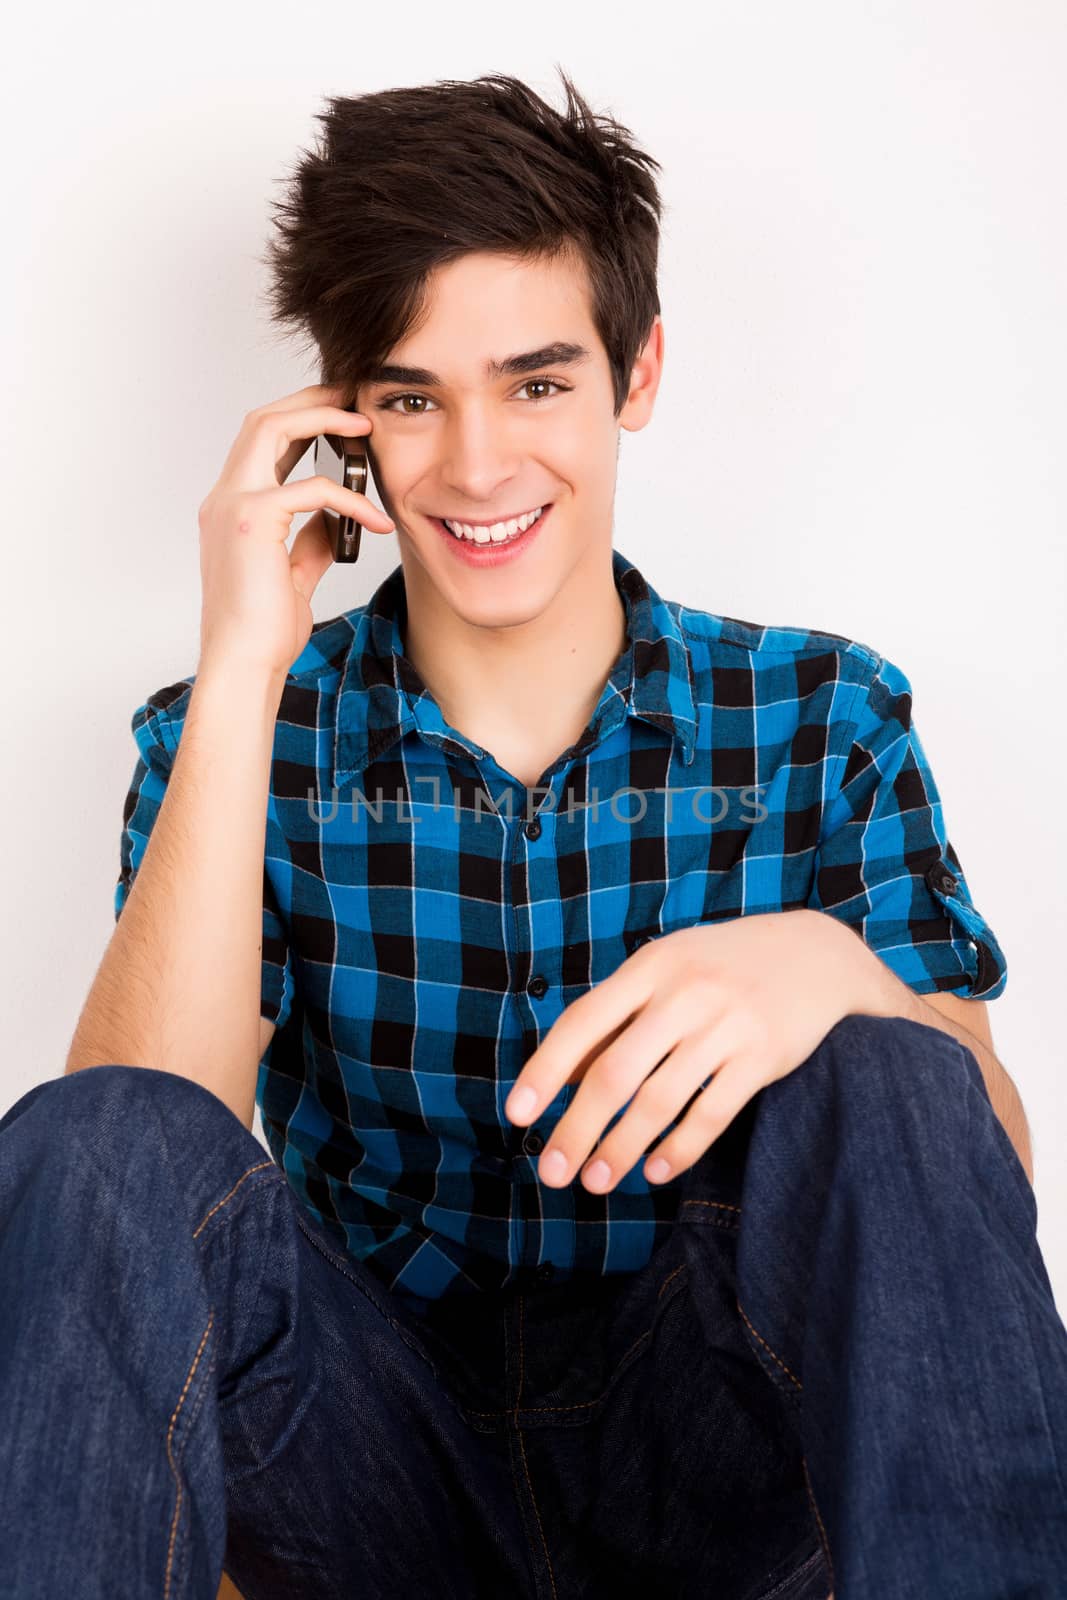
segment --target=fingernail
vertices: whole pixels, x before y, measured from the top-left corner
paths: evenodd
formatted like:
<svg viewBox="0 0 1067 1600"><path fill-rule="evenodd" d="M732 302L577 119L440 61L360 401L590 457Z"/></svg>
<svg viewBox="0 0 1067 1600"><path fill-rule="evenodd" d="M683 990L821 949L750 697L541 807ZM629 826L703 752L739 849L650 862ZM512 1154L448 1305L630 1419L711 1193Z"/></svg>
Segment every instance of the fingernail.
<svg viewBox="0 0 1067 1600"><path fill-rule="evenodd" d="M604 1159L597 1159L591 1165L586 1172L584 1180L587 1186L595 1190L602 1190L611 1180L611 1169Z"/></svg>
<svg viewBox="0 0 1067 1600"><path fill-rule="evenodd" d="M561 1150L554 1148L547 1151L542 1158L541 1165L542 1176L547 1180L559 1180L566 1176L568 1165L567 1158Z"/></svg>
<svg viewBox="0 0 1067 1600"><path fill-rule="evenodd" d="M508 1101L507 1108L510 1120L522 1120L533 1112L537 1099L536 1092L527 1085L522 1088L514 1091Z"/></svg>
<svg viewBox="0 0 1067 1600"><path fill-rule="evenodd" d="M655 1157L650 1161L646 1170L646 1177L653 1182L660 1182L666 1179L670 1171L669 1163L663 1157Z"/></svg>

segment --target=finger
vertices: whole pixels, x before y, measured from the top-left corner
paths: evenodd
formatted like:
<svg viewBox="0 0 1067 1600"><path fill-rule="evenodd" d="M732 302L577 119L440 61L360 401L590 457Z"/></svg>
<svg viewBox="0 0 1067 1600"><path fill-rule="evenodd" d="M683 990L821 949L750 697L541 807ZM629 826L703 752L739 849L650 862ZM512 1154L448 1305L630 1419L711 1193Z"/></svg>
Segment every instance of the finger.
<svg viewBox="0 0 1067 1600"><path fill-rule="evenodd" d="M686 1170L705 1153L748 1102L767 1082L766 1071L758 1063L742 1057L724 1062L708 1087L697 1097L685 1118L667 1139L650 1152L645 1172L650 1182L662 1182ZM666 1162L666 1173L658 1167L652 1170L655 1162Z"/></svg>
<svg viewBox="0 0 1067 1600"><path fill-rule="evenodd" d="M219 482L227 488L256 490L285 479L300 456L296 453L281 480L277 476L277 457L271 459L268 473L264 476L260 462L260 477L252 477L258 466L250 461L251 442L259 419L288 414L296 410L307 411L327 407L332 410L343 409L349 393L341 385L331 386L310 386L252 409L246 414L225 460ZM305 439L301 455L308 444Z"/></svg>
<svg viewBox="0 0 1067 1600"><path fill-rule="evenodd" d="M362 525L380 533L392 531L395 526L392 519L365 496L320 474L280 486L273 490L261 491L283 515L278 515L276 532L288 538L293 516L302 512L313 512L326 508L339 514L352 517ZM264 523L270 519L255 519Z"/></svg>
<svg viewBox="0 0 1067 1600"><path fill-rule="evenodd" d="M294 583L304 598L310 600L321 579L334 563L332 540L326 524L325 512L319 510L313 514L299 531L290 550L290 563Z"/></svg>
<svg viewBox="0 0 1067 1600"><path fill-rule="evenodd" d="M253 470L259 472L266 466L279 484L285 482L314 439L327 433L353 439L361 435L369 435L372 425L370 419L358 412L328 405L283 412L262 414L253 431Z"/></svg>
<svg viewBox="0 0 1067 1600"><path fill-rule="evenodd" d="M569 1182L614 1117L628 1102L658 1063L664 1060L686 1034L678 1006L649 1004L610 1048L604 1050L583 1077L575 1098L558 1123L539 1164L539 1172L550 1185Z"/></svg>
<svg viewBox="0 0 1067 1600"><path fill-rule="evenodd" d="M372 425L369 418L334 405L316 404L295 409L259 408L246 416L225 463L221 479L226 488L255 491L284 482L306 451L310 442L325 432L352 437L369 433Z"/></svg>
<svg viewBox="0 0 1067 1600"><path fill-rule="evenodd" d="M733 1055L734 1044L717 1031L688 1038L644 1081L624 1114L596 1148L592 1160L581 1174L583 1184L595 1192L606 1192L629 1172L655 1139L682 1113L696 1094L709 1082L723 1062Z"/></svg>
<svg viewBox="0 0 1067 1600"><path fill-rule="evenodd" d="M574 1074L588 1075L584 1069L604 1051L607 1037L616 1038L652 996L651 967L640 977L635 956L573 1002L561 1013L538 1048L530 1055L507 1098L505 1113L513 1124L527 1126L555 1097Z"/></svg>

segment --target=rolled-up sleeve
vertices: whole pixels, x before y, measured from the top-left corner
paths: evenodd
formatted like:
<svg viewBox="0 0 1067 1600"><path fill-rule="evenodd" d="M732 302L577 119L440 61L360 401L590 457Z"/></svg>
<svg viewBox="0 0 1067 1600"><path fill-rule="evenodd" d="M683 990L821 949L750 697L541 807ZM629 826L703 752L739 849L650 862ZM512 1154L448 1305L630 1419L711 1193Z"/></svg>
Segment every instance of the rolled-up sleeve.
<svg viewBox="0 0 1067 1600"><path fill-rule="evenodd" d="M187 706L188 699L173 699L178 684L151 697L135 711L130 724L139 753L123 806L123 822L120 837L120 869L114 895L114 916L118 923L140 868L151 833L157 820L178 749L183 721L160 706ZM282 1027L288 1019L293 993L292 962L288 934L264 863L260 1015Z"/></svg>
<svg viewBox="0 0 1067 1600"><path fill-rule="evenodd" d="M912 716L912 687L899 666L877 655L858 687L837 766L841 778L824 809L810 904L845 921L917 995L949 990L963 997L990 1000L1004 992L1007 975L1006 959L989 924L975 906L960 860L948 837L940 795Z"/></svg>

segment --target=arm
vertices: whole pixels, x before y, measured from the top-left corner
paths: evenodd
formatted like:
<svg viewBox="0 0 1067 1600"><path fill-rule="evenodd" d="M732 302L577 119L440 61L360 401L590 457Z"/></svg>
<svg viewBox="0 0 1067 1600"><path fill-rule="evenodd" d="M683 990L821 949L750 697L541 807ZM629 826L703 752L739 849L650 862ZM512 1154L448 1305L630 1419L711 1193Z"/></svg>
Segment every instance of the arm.
<svg viewBox="0 0 1067 1600"><path fill-rule="evenodd" d="M851 981L860 998L847 998L847 1012L891 1017L901 1016L948 1033L976 1058L992 1105L1032 1183L1032 1162L1025 1116L1015 1086L994 1053L984 1000L1001 994L1007 978L1007 962L993 932L975 906L958 857L948 840L939 790L913 720L911 683L896 664L879 655L862 679L836 744L845 761L840 785L827 808L817 858L811 908L831 915L852 938L860 965ZM977 999L965 999L943 990L920 996L916 989L957 979L962 969L968 971Z"/></svg>
<svg viewBox="0 0 1067 1600"><path fill-rule="evenodd" d="M1009 1137L1032 1186L1033 1182L1033 1160L1027 1121L1016 1086L994 1052L986 1004L945 993L920 996L902 982L886 963L862 941L852 928L823 913L825 921L833 922L850 944L849 955L860 961L860 981L856 1001L846 1013L908 1018L923 1025L940 1028L972 1052L980 1068L993 1109Z"/></svg>
<svg viewBox="0 0 1067 1600"><path fill-rule="evenodd" d="M236 667L207 671L195 681L173 770L139 870L84 1005L69 1050L65 1073L104 1062L148 1066L189 1077L215 1094L252 1130L257 1066L274 1026L260 1018L263 876L268 791L275 722L286 675Z"/></svg>
<svg viewBox="0 0 1067 1600"><path fill-rule="evenodd" d="M202 595L199 664L171 773L138 869L72 1039L66 1072L109 1061L165 1070L201 1083L252 1129L258 1061L274 1029L260 1022L266 829L275 725L289 668L305 649L314 627L310 600L334 558L326 511L342 512L383 533L395 524L365 496L324 476L286 482L311 440L330 430L352 435L369 432L370 419L336 404L345 392L316 384L248 412L215 485L198 510ZM287 549L294 514L313 513Z"/></svg>

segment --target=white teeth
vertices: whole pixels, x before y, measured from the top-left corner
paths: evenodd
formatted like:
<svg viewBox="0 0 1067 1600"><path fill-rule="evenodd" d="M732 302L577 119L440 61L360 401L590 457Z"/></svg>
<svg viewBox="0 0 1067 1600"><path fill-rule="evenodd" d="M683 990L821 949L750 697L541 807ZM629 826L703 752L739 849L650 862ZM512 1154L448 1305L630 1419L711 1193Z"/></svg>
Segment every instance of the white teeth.
<svg viewBox="0 0 1067 1600"><path fill-rule="evenodd" d="M501 542L528 528L541 514L544 508L539 507L519 517L505 522L498 522L488 527L468 525L443 519L444 524L457 538L461 537L480 544L488 542Z"/></svg>

